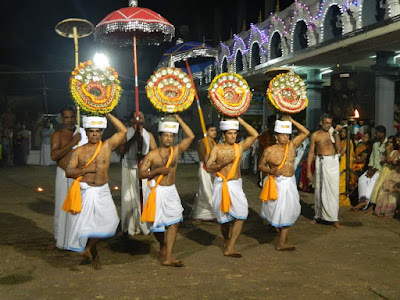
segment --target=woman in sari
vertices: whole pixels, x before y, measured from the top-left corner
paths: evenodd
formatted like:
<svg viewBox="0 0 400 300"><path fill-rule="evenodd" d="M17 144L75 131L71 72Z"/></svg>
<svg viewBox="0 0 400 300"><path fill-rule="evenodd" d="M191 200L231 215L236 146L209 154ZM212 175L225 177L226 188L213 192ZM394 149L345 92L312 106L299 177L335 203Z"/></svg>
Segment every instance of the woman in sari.
<svg viewBox="0 0 400 300"><path fill-rule="evenodd" d="M343 128L340 132L341 141L340 160L340 170L339 191L340 195L339 198L339 202L340 206L351 206L350 200L348 196L347 194L346 196L346 164L347 160L346 153L348 145L347 144L347 128ZM354 160L354 145L352 140L351 139L349 145L350 155L349 159L350 165L350 170L352 169L352 165Z"/></svg>
<svg viewBox="0 0 400 300"><path fill-rule="evenodd" d="M361 142L358 143L355 148L354 158L352 166L352 171L358 175L359 177L365 170L365 165L371 152L370 135L369 131L363 134L361 138Z"/></svg>
<svg viewBox="0 0 400 300"><path fill-rule="evenodd" d="M378 192L375 210L374 209L374 214L378 216L391 218L394 216L395 212L400 200L400 153L397 149L399 148L400 144L400 134L398 133L395 138L393 144L388 144L387 150L390 154L387 158L387 164L391 164L392 169L389 173L385 178Z"/></svg>
<svg viewBox="0 0 400 300"><path fill-rule="evenodd" d="M390 156L391 152L393 149L397 149L397 144L394 148L395 137L391 135L388 139L386 147L386 153L382 168L379 174L378 180L376 182L374 186L374 189L371 195L371 203L377 203L378 195L379 197L380 187L386 178L389 174L394 168L393 164L388 163ZM375 208L371 209L369 209L365 212L369 214L373 213Z"/></svg>

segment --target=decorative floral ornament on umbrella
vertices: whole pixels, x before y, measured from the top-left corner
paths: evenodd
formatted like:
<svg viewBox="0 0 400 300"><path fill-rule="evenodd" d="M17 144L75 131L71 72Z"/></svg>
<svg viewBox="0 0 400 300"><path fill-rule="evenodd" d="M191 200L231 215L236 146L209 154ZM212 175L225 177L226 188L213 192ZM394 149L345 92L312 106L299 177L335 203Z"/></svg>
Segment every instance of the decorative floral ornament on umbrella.
<svg viewBox="0 0 400 300"><path fill-rule="evenodd" d="M276 75L270 82L267 91L267 95L272 105L279 111L292 114L297 113L303 110L307 107L308 103L306 86L303 80L291 70L288 73Z"/></svg>
<svg viewBox="0 0 400 300"><path fill-rule="evenodd" d="M214 78L209 88L209 96L212 101L214 105L219 111L225 115L232 117L236 117L244 114L247 110L250 104L252 97L249 86L244 78L236 73L222 73Z"/></svg>
<svg viewBox="0 0 400 300"><path fill-rule="evenodd" d="M182 111L190 107L194 99L194 88L188 75L178 68L169 67L165 67L157 70L150 78L147 83L146 88L147 95L154 107L161 111L169 113L174 113Z"/></svg>
<svg viewBox="0 0 400 300"><path fill-rule="evenodd" d="M122 90L118 78L118 74L112 67L108 66L104 68L101 68L94 64L90 60L78 65L72 73L70 80L70 89L72 97L78 106L84 111L92 115L99 115L108 113L112 111L118 103Z"/></svg>

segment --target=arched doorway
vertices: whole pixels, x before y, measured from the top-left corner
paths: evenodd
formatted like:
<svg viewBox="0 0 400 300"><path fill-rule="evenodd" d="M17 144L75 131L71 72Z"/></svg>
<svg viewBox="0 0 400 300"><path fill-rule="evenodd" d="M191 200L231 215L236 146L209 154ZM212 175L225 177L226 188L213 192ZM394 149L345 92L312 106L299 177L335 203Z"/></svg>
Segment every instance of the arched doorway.
<svg viewBox="0 0 400 300"><path fill-rule="evenodd" d="M337 37L341 37L343 28L342 15L340 9L337 5L332 5L328 10L324 22L324 41L332 39Z"/></svg>
<svg viewBox="0 0 400 300"><path fill-rule="evenodd" d="M272 59L277 58L282 56L282 50L281 39L281 35L277 32L275 32L272 37L270 47L270 59Z"/></svg>
<svg viewBox="0 0 400 300"><path fill-rule="evenodd" d="M301 20L296 23L296 25L293 36L293 51L297 51L308 47L307 26L307 24L302 20Z"/></svg>
<svg viewBox="0 0 400 300"><path fill-rule="evenodd" d="M226 57L223 59L222 68L222 73L224 73L228 72L228 65Z"/></svg>
<svg viewBox="0 0 400 300"><path fill-rule="evenodd" d="M235 72L237 73L243 71L244 66L243 63L243 59L242 52L239 50L238 49L236 56L235 65L236 63L236 68Z"/></svg>
<svg viewBox="0 0 400 300"><path fill-rule="evenodd" d="M386 9L387 0L364 0L362 8L362 25L363 27L374 24L380 21L384 20L384 19L386 12L387 7Z"/></svg>
<svg viewBox="0 0 400 300"><path fill-rule="evenodd" d="M261 63L260 50L259 44L256 42L254 42L251 49L251 67L254 67L260 64Z"/></svg>

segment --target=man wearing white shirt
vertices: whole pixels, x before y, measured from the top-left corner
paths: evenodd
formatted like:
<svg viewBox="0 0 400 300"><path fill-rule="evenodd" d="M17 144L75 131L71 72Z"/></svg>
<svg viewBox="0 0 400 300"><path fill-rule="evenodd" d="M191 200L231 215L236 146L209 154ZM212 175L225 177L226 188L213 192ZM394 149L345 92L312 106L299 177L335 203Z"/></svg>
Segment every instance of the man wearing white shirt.
<svg viewBox="0 0 400 300"><path fill-rule="evenodd" d="M122 156L122 167L121 176L122 180L121 193L121 223L122 231L132 236L139 233L148 234L150 232L146 224L141 222L141 212L143 208L143 195L145 194L147 185L147 179L140 180L138 177L138 171L143 158L149 151L157 148L154 136L144 128L145 119L143 113L139 111L139 119L137 120L134 112L131 116L131 125L128 129L125 143L119 147L118 151Z"/></svg>

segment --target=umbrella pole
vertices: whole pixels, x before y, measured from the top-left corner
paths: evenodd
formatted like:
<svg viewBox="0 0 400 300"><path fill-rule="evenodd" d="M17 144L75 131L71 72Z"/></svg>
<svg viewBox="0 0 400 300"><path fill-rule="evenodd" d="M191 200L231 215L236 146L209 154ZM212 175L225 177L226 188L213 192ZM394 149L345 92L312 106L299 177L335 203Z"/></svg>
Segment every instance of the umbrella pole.
<svg viewBox="0 0 400 300"><path fill-rule="evenodd" d="M136 32L134 32L133 35L133 47L134 65L135 89L135 93L136 117L136 121L140 120L139 119L139 96L138 77L137 58L137 47L136 36Z"/></svg>
<svg viewBox="0 0 400 300"><path fill-rule="evenodd" d="M75 48L75 68L78 67L79 63L79 58L78 49L79 51L78 42L78 38L77 27L74 26L73 29L73 36ZM78 131L80 127L80 109L79 105L76 106L77 114L77 121Z"/></svg>
<svg viewBox="0 0 400 300"><path fill-rule="evenodd" d="M197 104L200 121L204 138L204 142L206 147L206 153L209 154L210 152L210 147L209 142L207 137L205 124L202 110L200 104L199 98L197 92L197 91L193 78L188 61L186 59L185 61L186 67L193 86L195 92L195 96Z"/></svg>

